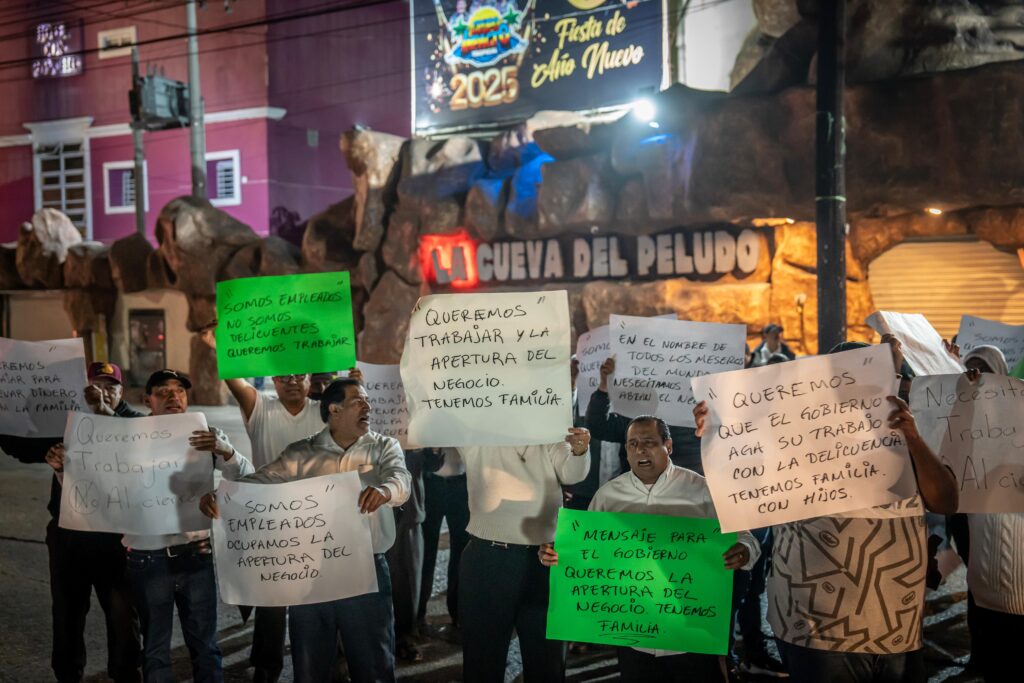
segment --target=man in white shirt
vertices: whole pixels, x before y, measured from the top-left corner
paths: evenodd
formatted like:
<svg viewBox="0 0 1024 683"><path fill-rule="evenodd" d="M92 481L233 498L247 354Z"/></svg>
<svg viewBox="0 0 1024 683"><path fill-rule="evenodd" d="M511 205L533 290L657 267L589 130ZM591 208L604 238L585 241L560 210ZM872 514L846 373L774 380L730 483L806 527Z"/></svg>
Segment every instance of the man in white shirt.
<svg viewBox="0 0 1024 683"><path fill-rule="evenodd" d="M470 516L468 531L472 537L463 552L459 588L459 620L463 635L463 681L502 681L513 629L519 637L525 683L564 680L565 652L564 642L545 639L549 585L548 570L534 560L538 547L553 540L558 511L562 503L562 486L582 481L590 468L588 430L571 427L565 441L546 445L511 447L473 447L459 448L466 470Z"/></svg>
<svg viewBox="0 0 1024 683"><path fill-rule="evenodd" d="M228 379L224 382L238 403L245 427L251 442L253 466L259 468L277 459L287 446L323 430L318 401L308 397L312 379L306 374L273 376L275 394L261 392L244 379ZM255 612L253 637L249 661L254 668L253 683L276 683L283 668L287 607L256 607ZM215 348L216 344L212 328L202 335L206 343Z"/></svg>
<svg viewBox="0 0 1024 683"><path fill-rule="evenodd" d="M125 535L122 542L127 548L127 574L142 626L144 657L143 672L146 683L171 683L175 680L171 665L171 642L174 610L177 605L182 632L191 657L194 682L222 682L221 654L216 641L217 617L217 594L209 530L157 536ZM188 407L188 393L191 383L187 376L174 370L165 369L154 373L146 383L144 401L154 416L185 413ZM251 461L234 450L222 431L212 428L207 432L194 432L189 441L195 450L211 451L215 466L226 479L234 480L253 471Z"/></svg>
<svg viewBox="0 0 1024 683"><path fill-rule="evenodd" d="M647 415L633 418L627 429L625 442L630 470L602 486L593 498L589 509L594 511L635 513L698 518L718 518L704 476L671 463L672 441L668 425L659 418ZM717 657L712 655L681 653L623 647L618 649L620 673L622 681L642 683L657 680L684 680L716 682L723 680ZM751 569L760 555L759 544L748 531L738 533L738 541L723 554L725 570ZM557 553L548 542L538 552L541 564L549 567L557 564ZM679 643L680 650L685 650L687 643Z"/></svg>
<svg viewBox="0 0 1024 683"><path fill-rule="evenodd" d="M241 481L274 484L348 471L358 472L363 489L358 500L361 512L368 515L379 590L375 593L323 603L293 606L289 610L292 657L296 683L322 683L332 680L339 634L347 657L352 683L395 681L394 660L395 639L390 576L384 554L394 543L396 532L393 508L402 505L410 496L410 477L398 440L369 431L370 405L366 391L356 379L343 378L335 380L325 388L319 407L321 418L328 425L316 434L288 446L280 456ZM200 507L207 516L217 516L216 498L212 493L204 497Z"/></svg>

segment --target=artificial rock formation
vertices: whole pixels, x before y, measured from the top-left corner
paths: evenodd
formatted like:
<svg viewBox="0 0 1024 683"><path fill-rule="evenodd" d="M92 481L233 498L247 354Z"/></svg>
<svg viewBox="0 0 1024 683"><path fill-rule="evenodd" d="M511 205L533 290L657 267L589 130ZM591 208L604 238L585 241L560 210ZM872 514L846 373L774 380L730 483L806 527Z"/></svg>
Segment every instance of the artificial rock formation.
<svg viewBox="0 0 1024 683"><path fill-rule="evenodd" d="M306 272L320 272L336 270L351 270L358 264L359 255L352 245L355 235L354 211L355 201L350 198L329 207L309 219L303 236L301 252L303 267Z"/></svg>
<svg viewBox="0 0 1024 683"><path fill-rule="evenodd" d="M419 288L404 282L393 271L387 271L372 292L364 309L364 320L363 327L358 339L358 357L367 362L384 364L399 363L403 349L411 312L419 297Z"/></svg>
<svg viewBox="0 0 1024 683"><path fill-rule="evenodd" d="M100 329L101 319L108 321L113 317L117 296L115 291L111 289L66 289L63 294L63 304L74 331L80 336L86 332Z"/></svg>
<svg viewBox="0 0 1024 683"><path fill-rule="evenodd" d="M341 148L353 177L355 235L353 241L354 248L360 251L375 251L383 238L390 206L393 202L396 183L399 155L406 140L398 136L366 130L354 129L341 136Z"/></svg>
<svg viewBox="0 0 1024 683"><path fill-rule="evenodd" d="M118 290L123 293L133 293L143 291L148 288L148 280L147 273L149 256L154 250L152 246L144 236L137 233L133 233L112 243L108 256L111 267L112 278ZM172 273L167 277L173 277Z"/></svg>
<svg viewBox="0 0 1024 683"><path fill-rule="evenodd" d="M89 288L110 289L114 288L109 257L109 247L99 242L82 242L68 248L67 256L64 265L64 282L66 287L77 288Z"/></svg>
<svg viewBox="0 0 1024 683"><path fill-rule="evenodd" d="M175 199L164 207L157 221L156 235L160 250L172 273L171 284L187 294L212 296L215 292L217 275L237 250L260 240L251 228L212 206L208 201L185 196Z"/></svg>
<svg viewBox="0 0 1024 683"><path fill-rule="evenodd" d="M45 208L33 214L31 221L22 225L17 243L16 266L19 275L26 286L48 289L60 289L64 284L63 269L69 247L82 242L82 235L67 216L55 209Z"/></svg>

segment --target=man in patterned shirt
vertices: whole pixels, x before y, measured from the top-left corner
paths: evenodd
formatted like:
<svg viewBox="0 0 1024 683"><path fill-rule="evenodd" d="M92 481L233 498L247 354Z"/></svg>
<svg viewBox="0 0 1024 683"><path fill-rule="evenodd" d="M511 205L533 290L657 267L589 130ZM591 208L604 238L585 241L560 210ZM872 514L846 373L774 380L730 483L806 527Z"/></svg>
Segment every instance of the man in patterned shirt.
<svg viewBox="0 0 1024 683"><path fill-rule="evenodd" d="M914 418L904 398L889 396L895 410L889 415L889 426L905 436L920 495L894 504L773 526L775 542L768 592L769 618L792 683L925 683L921 636L927 561L924 510L948 515L958 507L957 483L951 471L943 465L919 435ZM882 339L892 345L895 367L902 367L901 342L888 335ZM694 409L698 434L702 434L708 407L703 402ZM831 353L862 347L867 344L841 343Z"/></svg>

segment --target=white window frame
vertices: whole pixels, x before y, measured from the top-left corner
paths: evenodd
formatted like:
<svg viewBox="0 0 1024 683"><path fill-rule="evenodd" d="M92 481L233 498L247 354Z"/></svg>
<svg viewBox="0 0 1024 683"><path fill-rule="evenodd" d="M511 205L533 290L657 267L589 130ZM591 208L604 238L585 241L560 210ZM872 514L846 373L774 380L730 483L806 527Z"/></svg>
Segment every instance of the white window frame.
<svg viewBox="0 0 1024 683"><path fill-rule="evenodd" d="M97 32L97 45L98 49L97 56L100 60L105 59L130 56L132 51L132 47L137 43L137 33L136 26L132 25L109 29ZM118 47L113 47L103 48L104 39L109 37L118 38L129 38L129 44Z"/></svg>
<svg viewBox="0 0 1024 683"><path fill-rule="evenodd" d="M85 221L84 240L92 240L93 236L90 140L87 132L93 120L91 116L22 124L30 131L30 140L33 150L34 211L42 209L42 175L40 159L38 152L39 147L51 146L58 143L81 144L83 156L83 176L85 203L84 216Z"/></svg>
<svg viewBox="0 0 1024 683"><path fill-rule="evenodd" d="M112 206L110 202L109 171L129 169L134 170L134 161L116 161L114 162L105 162L102 167L103 183L104 213L108 215L121 214L130 214L135 212L135 204L124 206ZM143 165L143 186L145 190L144 203L144 211L149 212L148 192L149 188L148 179L148 165L144 160ZM139 190L137 181L135 190L137 202Z"/></svg>
<svg viewBox="0 0 1024 683"><path fill-rule="evenodd" d="M238 149L213 152L208 152L205 156L205 161L207 165L212 161L216 161L229 159L233 162L234 178L234 193L231 197L221 198L211 198L210 201L213 206L221 207L228 206L238 206L242 204L241 189L240 153ZM215 186L216 182L216 177L211 180L208 176L207 181L207 187L210 187L211 183ZM206 194L210 195L209 190Z"/></svg>

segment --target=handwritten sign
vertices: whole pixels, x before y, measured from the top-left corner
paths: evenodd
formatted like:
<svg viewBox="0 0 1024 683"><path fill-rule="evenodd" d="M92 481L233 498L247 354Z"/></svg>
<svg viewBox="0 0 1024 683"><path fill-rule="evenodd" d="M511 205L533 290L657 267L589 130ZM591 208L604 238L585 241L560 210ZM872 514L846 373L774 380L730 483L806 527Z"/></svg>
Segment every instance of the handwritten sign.
<svg viewBox="0 0 1024 683"><path fill-rule="evenodd" d="M217 345L218 372L223 379L246 377L329 372L355 365L355 342L349 276L348 272L333 272L234 279L217 283L217 310L218 314Z"/></svg>
<svg viewBox="0 0 1024 683"><path fill-rule="evenodd" d="M81 338L35 342L31 342L0 338L0 434L27 437L57 437L64 433L68 411L85 410L84 389L87 384L83 342Z"/></svg>
<svg viewBox="0 0 1024 683"><path fill-rule="evenodd" d="M963 372L963 368L943 347L942 338L923 315L879 311L870 315L865 321L867 325L881 334L892 334L901 341L905 360L917 376Z"/></svg>
<svg viewBox="0 0 1024 683"><path fill-rule="evenodd" d="M370 427L372 431L397 439L404 450L408 445L408 434L409 414L405 392L401 378L399 365L379 365L359 361L356 365L363 375L363 384L368 394L372 410L370 417Z"/></svg>
<svg viewBox="0 0 1024 683"><path fill-rule="evenodd" d="M959 511L972 513L1024 512L1024 383L1019 379L991 374L982 374L976 383L971 383L964 374L931 376L914 379L911 392L911 403L920 433L939 458L954 472L960 486Z"/></svg>
<svg viewBox="0 0 1024 683"><path fill-rule="evenodd" d="M401 362L401 374L410 408L409 441L421 446L525 445L559 442L572 422L570 367L570 333L567 292L561 290L529 293L445 294L422 297L414 309Z"/></svg>
<svg viewBox="0 0 1024 683"><path fill-rule="evenodd" d="M208 429L205 417L201 412L130 419L75 412L68 415L64 441L66 450L59 526L70 529L144 535L160 535L208 529L211 523L198 509L199 498L213 487L213 455L190 448L188 439L193 431Z"/></svg>
<svg viewBox="0 0 1024 683"><path fill-rule="evenodd" d="M727 653L733 576L723 565L723 553L736 542L736 534L719 532L717 520L624 513L580 511L560 509L555 541L559 564L551 569L547 637L551 639L721 655Z"/></svg>
<svg viewBox="0 0 1024 683"><path fill-rule="evenodd" d="M979 345L990 345L999 348L1003 353L1009 368L1014 368L1024 357L1024 325L1012 325L968 315L962 316L957 338L962 358Z"/></svg>
<svg viewBox="0 0 1024 683"><path fill-rule="evenodd" d="M805 358L797 361L695 378L691 381L696 399L708 401L709 411L701 444L704 469L723 530L750 529L891 503L912 496L917 490L903 434L888 427L888 417L893 407L886 397L896 393L896 380L889 345L878 345L841 353Z"/></svg>
<svg viewBox="0 0 1024 683"><path fill-rule="evenodd" d="M611 356L611 349L608 326L604 325L593 329L580 335L577 340L576 355L579 365L579 372L576 385L578 406L580 414L585 414L590 398L600 385L600 367L607 358ZM652 316L658 319L677 320L675 313Z"/></svg>
<svg viewBox="0 0 1024 683"><path fill-rule="evenodd" d="M689 381L693 377L743 368L746 326L621 316L613 314L610 318L611 350L616 359L616 370L609 387L613 411L629 417L645 414L657 415L671 425L694 426L692 411L695 404Z"/></svg>
<svg viewBox="0 0 1024 683"><path fill-rule="evenodd" d="M368 518L358 511L359 480L357 472L347 472L277 484L267 484L221 481L217 491L219 518L213 521L214 556L221 598L228 604L260 606L289 606L324 602L376 592L378 588Z"/></svg>

